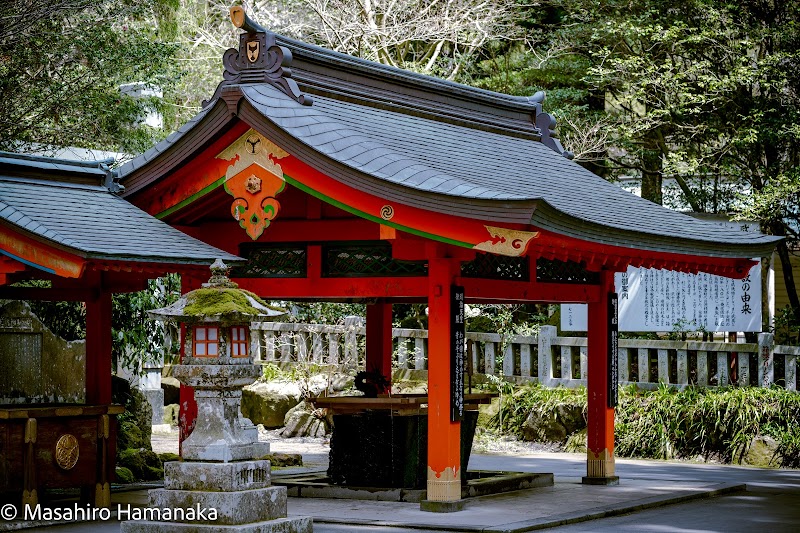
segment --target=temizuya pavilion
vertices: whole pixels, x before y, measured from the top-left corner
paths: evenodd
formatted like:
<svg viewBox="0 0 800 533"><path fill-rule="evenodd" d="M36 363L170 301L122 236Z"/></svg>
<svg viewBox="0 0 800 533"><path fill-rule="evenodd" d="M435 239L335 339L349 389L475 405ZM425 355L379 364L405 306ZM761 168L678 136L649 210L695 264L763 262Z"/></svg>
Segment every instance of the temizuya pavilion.
<svg viewBox="0 0 800 533"><path fill-rule="evenodd" d="M614 480L614 389L609 390L610 344L609 306L614 297L613 275L629 265L743 277L754 258L770 254L776 238L731 230L662 208L620 189L569 160L556 137L554 118L542 111L542 94L528 98L497 94L362 60L276 35L250 20L241 8L231 8L232 21L243 30L238 48L225 51L223 79L201 113L169 138L120 169L126 199L177 229L249 261L231 276L240 286L265 298L367 302L367 365L390 375L392 302L428 302L429 314L428 500L450 503L460 499L459 421L451 419L451 310L454 287L463 287L466 302L583 302L589 304L588 365L589 411L587 482ZM187 280L185 290L197 287L199 280Z"/></svg>

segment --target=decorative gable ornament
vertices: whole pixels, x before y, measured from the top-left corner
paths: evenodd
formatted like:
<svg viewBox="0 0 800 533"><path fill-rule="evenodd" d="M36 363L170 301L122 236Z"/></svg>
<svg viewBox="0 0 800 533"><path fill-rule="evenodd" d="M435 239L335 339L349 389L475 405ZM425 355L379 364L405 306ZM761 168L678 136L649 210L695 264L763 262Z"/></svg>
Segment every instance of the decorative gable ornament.
<svg viewBox="0 0 800 533"><path fill-rule="evenodd" d="M291 69L292 55L288 48L278 45L274 34L252 20L240 6L230 7L230 17L236 27L244 29L246 33L241 34L238 50L233 48L227 49L223 56L224 73L222 82L218 85L212 98L203 102L203 108L207 106L221 95L223 87L242 84L267 83L277 88L302 105L312 105L312 98L302 93L297 84L291 77Z"/></svg>
<svg viewBox="0 0 800 533"><path fill-rule="evenodd" d="M280 204L276 197L285 187L282 168L277 160L287 157L288 153L250 129L216 157L231 162L226 172L225 191L234 198L231 207L231 214L252 240L257 240L278 214L280 209Z"/></svg>

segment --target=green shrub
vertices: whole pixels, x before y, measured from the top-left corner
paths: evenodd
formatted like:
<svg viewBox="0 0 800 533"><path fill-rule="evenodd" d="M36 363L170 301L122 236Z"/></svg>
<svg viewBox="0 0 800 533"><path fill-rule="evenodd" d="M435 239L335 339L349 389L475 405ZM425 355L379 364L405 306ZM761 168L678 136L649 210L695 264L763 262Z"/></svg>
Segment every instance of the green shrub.
<svg viewBox="0 0 800 533"><path fill-rule="evenodd" d="M116 475L116 479L117 483L125 484L134 483L135 479L133 474L129 468L119 466L115 468Z"/></svg>
<svg viewBox="0 0 800 533"><path fill-rule="evenodd" d="M778 442L777 457L783 467L800 467L800 428L796 425L800 417L800 394L779 388L732 388L706 389L691 387L680 390L663 385L653 391L643 391L632 385L621 389L615 418L616 452L617 457L668 458L690 458L698 456L718 459L727 463L740 462L753 440L760 435L770 436ZM560 406L580 406L585 412L587 399L586 388L568 389L562 387L550 389L535 384L519 386L513 394L503 394L502 419L499 412L489 420L488 426L521 436L526 419L534 411L539 414L555 412Z"/></svg>

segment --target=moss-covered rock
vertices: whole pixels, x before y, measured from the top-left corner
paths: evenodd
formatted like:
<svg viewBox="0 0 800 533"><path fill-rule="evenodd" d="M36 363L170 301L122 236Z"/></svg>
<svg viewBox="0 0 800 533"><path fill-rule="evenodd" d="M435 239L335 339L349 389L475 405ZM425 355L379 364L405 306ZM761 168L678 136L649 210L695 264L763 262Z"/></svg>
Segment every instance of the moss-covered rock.
<svg viewBox="0 0 800 533"><path fill-rule="evenodd" d="M145 476L144 479L150 481L152 481L164 479L164 472L163 468L158 468L150 466L146 466Z"/></svg>
<svg viewBox="0 0 800 533"><path fill-rule="evenodd" d="M124 467L130 470L135 479L142 480L154 480L163 478L163 462L159 455L151 450L129 448L121 451L118 455L118 466ZM158 477L158 471L162 473Z"/></svg>
<svg viewBox="0 0 800 533"><path fill-rule="evenodd" d="M157 454L162 463L180 461L181 459L180 455L174 453L168 452Z"/></svg>
<svg viewBox="0 0 800 533"><path fill-rule="evenodd" d="M146 461L138 449L129 448L119 452L117 462L118 466L124 467L130 471L135 479L144 479L145 473L147 466Z"/></svg>
<svg viewBox="0 0 800 533"><path fill-rule="evenodd" d="M115 470L116 476L116 482L122 484L126 484L133 483L135 480L134 476L131 470L127 467L117 466Z"/></svg>
<svg viewBox="0 0 800 533"><path fill-rule="evenodd" d="M298 387L291 387L281 382L258 382L243 388L242 395L241 411L243 416L249 419L256 425L261 424L266 428L278 428L283 426L287 412L301 402L300 391Z"/></svg>
<svg viewBox="0 0 800 533"><path fill-rule="evenodd" d="M117 448L118 452L128 449L151 449L152 409L150 403L141 391L134 387L130 387L127 381L115 376L112 382L112 400L116 403L122 404L125 408L125 412L118 416L119 423Z"/></svg>
<svg viewBox="0 0 800 533"><path fill-rule="evenodd" d="M566 452L579 453L587 453L587 428L582 429L582 430L575 432L568 436L564 449Z"/></svg>

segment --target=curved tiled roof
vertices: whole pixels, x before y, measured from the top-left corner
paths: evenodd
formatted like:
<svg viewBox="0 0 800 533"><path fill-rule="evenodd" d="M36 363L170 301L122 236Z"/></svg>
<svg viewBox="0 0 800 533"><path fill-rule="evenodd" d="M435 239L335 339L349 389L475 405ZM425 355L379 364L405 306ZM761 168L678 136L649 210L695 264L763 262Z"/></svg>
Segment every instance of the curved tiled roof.
<svg viewBox="0 0 800 533"><path fill-rule="evenodd" d="M109 171L100 163L90 164L4 153L0 155L0 220L29 234L65 248L81 256L98 259L185 264L211 264L217 257L229 262L242 261L238 257L218 249L187 235L156 219L113 193L105 186L91 183L104 183Z"/></svg>
<svg viewBox="0 0 800 533"><path fill-rule="evenodd" d="M219 125L231 120L231 111L299 159L338 180L362 190L425 209L497 222L527 223L555 233L597 243L670 253L745 258L769 254L778 238L739 231L690 217L639 198L565 158L550 126L551 117L541 112L541 96L534 99L497 94L370 62L273 35L293 56L291 75L301 90L313 96L312 105L271 81L238 83L228 73L204 112L178 134L120 169L122 180L130 180L134 192L149 183L139 178L150 168L168 169L175 143L189 143L188 135L207 140ZM150 181L158 179L151 171Z"/></svg>

